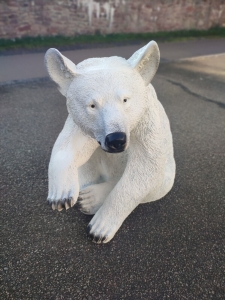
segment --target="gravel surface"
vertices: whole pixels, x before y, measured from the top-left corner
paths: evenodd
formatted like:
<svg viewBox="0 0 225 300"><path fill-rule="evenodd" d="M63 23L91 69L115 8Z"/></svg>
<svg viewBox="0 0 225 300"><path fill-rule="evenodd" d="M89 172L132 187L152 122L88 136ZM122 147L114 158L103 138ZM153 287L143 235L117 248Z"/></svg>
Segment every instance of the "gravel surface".
<svg viewBox="0 0 225 300"><path fill-rule="evenodd" d="M1 178L0 182L2 235L1 242L2 254L1 258L2 284L0 292L1 299L50 299L54 300L95 299L158 299L171 299L175 300L188 299L224 299L225 291L225 230L224 226L225 174L225 79L219 76L188 70L176 64L162 64L153 82L159 98L163 104L169 116L174 139L175 157L177 164L177 173L174 188L167 196L156 202L140 205L126 220L110 244L96 245L87 239L85 230L91 218L82 214L75 207L65 212L52 211L46 202L47 192L47 170L52 146L65 121L67 114L65 101L53 84L46 79L0 86L1 147L0 151L1 169Z"/></svg>

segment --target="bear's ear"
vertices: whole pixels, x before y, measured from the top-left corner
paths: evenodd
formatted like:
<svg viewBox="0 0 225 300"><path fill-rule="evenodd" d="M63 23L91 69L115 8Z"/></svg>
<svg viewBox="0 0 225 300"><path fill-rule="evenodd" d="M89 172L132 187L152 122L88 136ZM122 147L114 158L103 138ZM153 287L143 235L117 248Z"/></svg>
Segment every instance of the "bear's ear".
<svg viewBox="0 0 225 300"><path fill-rule="evenodd" d="M158 68L159 63L160 59L160 54L158 46L156 42L152 41L148 43L148 44L137 51L128 59L128 61L132 68L136 69L140 74L143 78L147 86L150 83L154 76Z"/></svg>
<svg viewBox="0 0 225 300"><path fill-rule="evenodd" d="M76 68L74 63L60 53L57 49L51 48L46 52L45 57L45 64L50 77L57 84L59 89L61 93L65 96L69 86L76 74Z"/></svg>

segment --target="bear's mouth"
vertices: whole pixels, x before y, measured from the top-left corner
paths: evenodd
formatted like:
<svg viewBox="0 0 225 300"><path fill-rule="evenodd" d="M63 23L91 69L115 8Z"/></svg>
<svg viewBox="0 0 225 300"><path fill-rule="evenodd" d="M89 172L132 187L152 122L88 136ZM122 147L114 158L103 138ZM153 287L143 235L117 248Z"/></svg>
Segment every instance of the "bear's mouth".
<svg viewBox="0 0 225 300"><path fill-rule="evenodd" d="M126 150L124 149L120 150L116 150L112 151L113 150L107 150L102 148L102 150L103 150L108 153L114 153L114 154L123 152Z"/></svg>

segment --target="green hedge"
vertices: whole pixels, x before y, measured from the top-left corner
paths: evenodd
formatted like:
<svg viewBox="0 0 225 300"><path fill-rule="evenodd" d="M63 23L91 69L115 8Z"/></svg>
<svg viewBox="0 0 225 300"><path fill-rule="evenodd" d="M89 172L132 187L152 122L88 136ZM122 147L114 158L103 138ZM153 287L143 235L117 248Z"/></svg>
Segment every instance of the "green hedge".
<svg viewBox="0 0 225 300"><path fill-rule="evenodd" d="M216 27L208 30L183 30L166 32L144 33L115 33L103 35L104 34L97 33L93 35L78 35L70 37L64 36L47 36L27 37L12 39L0 39L0 51L4 51L16 49L32 49L52 47L68 47L85 46L97 44L102 44L104 45L120 43L128 43L145 41L149 41L153 39L157 41L169 41L184 40L192 38L206 38L221 37L225 37L225 28L220 27Z"/></svg>

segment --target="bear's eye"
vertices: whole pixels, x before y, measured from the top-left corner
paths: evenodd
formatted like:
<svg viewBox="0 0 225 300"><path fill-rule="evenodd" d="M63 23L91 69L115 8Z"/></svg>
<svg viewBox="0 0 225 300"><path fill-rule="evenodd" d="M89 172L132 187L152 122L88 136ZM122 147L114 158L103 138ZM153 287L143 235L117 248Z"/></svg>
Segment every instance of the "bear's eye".
<svg viewBox="0 0 225 300"><path fill-rule="evenodd" d="M124 100L123 98L123 102L127 102L127 101L126 97Z"/></svg>
<svg viewBox="0 0 225 300"><path fill-rule="evenodd" d="M92 103L91 108L95 108L95 105L93 104Z"/></svg>

